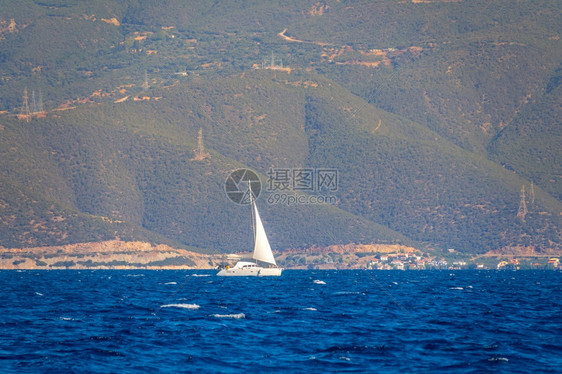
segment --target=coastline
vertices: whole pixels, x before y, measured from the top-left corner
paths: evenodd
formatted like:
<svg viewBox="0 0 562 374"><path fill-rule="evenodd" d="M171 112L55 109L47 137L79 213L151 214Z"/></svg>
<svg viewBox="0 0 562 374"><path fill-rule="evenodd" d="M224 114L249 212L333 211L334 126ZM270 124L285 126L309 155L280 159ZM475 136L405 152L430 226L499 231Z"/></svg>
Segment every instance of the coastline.
<svg viewBox="0 0 562 374"><path fill-rule="evenodd" d="M275 254L278 264L285 269L346 270L368 269L375 270L421 270L444 269L454 270L471 269L501 269L512 270L535 269L562 269L560 265L562 253L549 251L541 252L528 248L511 248L505 251L494 251L476 255L464 254L458 252L450 253L422 251L416 248L395 244L347 244L301 249L288 249ZM235 262L239 259L250 257L250 253L222 254L207 254L161 244L157 245L140 241L127 242L119 240L110 241L26 248L0 248L0 270L59 270L63 269L86 270L132 270L136 269L153 270L206 270L215 269L219 266Z"/></svg>

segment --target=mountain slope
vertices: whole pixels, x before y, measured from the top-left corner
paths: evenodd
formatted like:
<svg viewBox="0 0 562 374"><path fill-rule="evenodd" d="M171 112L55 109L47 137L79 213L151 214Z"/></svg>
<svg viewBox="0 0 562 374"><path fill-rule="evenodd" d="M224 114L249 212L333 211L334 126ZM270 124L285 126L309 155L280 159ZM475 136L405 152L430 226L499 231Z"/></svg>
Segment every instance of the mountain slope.
<svg viewBox="0 0 562 374"><path fill-rule="evenodd" d="M189 246L213 253L247 249L250 239L248 210L229 201L224 192L225 177L236 168L251 168L259 174L265 187L258 203L275 249L347 243L395 242L473 252L519 246L558 250L562 244L560 166L560 4L556 2L470 1L397 2L393 0L367 1L200 2L100 1L94 3L26 0L0 3L0 245L15 247L119 238ZM324 169L338 172L337 186L309 191L275 190L272 175ZM197 154L199 131L206 150ZM525 190L526 213L521 198L522 186ZM290 205L288 198L309 202ZM318 197L329 198L319 205Z"/></svg>
<svg viewBox="0 0 562 374"><path fill-rule="evenodd" d="M140 238L168 238L169 241L213 251L229 251L248 248L250 239L249 211L229 201L224 191L224 182L230 172L244 165L220 154L207 145L208 157L200 161L193 159L197 129L182 122L161 120L180 97L180 93L171 100L163 99L153 103L144 102L86 106L25 124L12 119L2 130L3 134L26 133L18 140L15 135L2 137L1 148L7 150L12 159L6 157L2 172L14 180L32 180L28 187L36 197L13 198L14 189L4 189L5 199L3 216L11 216L13 210L31 203L32 199L48 202L49 197L58 200L64 211L54 214L45 207L20 212L22 227L16 226L4 233L2 245L14 245L23 232L31 231L35 236L33 244L60 244L76 240L74 235L83 236L84 240L100 240L112 235L131 237L130 228L135 229ZM316 205L299 208L291 206L268 206L263 201L264 220L271 223L271 240L285 247L373 240L408 241L403 236L360 217L354 216L329 205ZM104 223L85 236L71 228L60 227L61 235L50 235L42 230L44 220L52 221L59 215L70 221L71 212L84 212L84 217ZM263 160L267 160L267 153L257 145L262 137L258 133L257 138L247 138L249 150L244 150L241 159L263 154ZM233 125L229 122L214 124L225 132ZM21 151L10 148L10 144L19 144ZM38 152L40 156L25 152L26 148ZM234 152L227 143L224 148L227 153ZM42 164L34 165L34 159L43 159ZM22 138L33 143L24 147ZM285 160L281 151L277 159ZM199 108L196 102L189 110ZM300 224L303 220L309 222L306 226ZM39 223L36 231L30 228ZM252 167L260 166L257 160Z"/></svg>
<svg viewBox="0 0 562 374"><path fill-rule="evenodd" d="M552 81L556 82L545 96L527 107L511 124L498 134L489 147L491 159L500 163L507 168L527 177L531 181L543 188L559 200L562 199L562 155L560 151L560 144L562 144L562 127L559 120L562 116L562 89L557 78Z"/></svg>
<svg viewBox="0 0 562 374"><path fill-rule="evenodd" d="M434 243L466 251L481 251L506 245L527 245L550 246L549 240L557 237L561 204L554 198L536 188L533 210L524 223L516 219L520 198L519 193L522 185L529 187L529 183L480 156L470 153L415 124L406 122L402 119L374 111L369 113L366 106L361 111L364 115L349 115L347 98L334 96L329 100L310 96L307 105L307 125L311 148L310 165L321 165L327 162L337 166L341 173L354 182L341 191L342 207L349 211L385 225L418 241ZM351 127L350 123L362 121L364 126ZM401 127L409 127L409 137ZM369 120L369 116L379 117L378 121Z"/></svg>

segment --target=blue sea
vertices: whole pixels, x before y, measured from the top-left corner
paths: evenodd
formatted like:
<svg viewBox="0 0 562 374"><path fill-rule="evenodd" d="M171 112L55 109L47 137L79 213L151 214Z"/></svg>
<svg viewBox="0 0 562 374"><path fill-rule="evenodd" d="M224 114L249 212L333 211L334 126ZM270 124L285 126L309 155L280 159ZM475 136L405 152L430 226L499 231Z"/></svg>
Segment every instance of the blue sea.
<svg viewBox="0 0 562 374"><path fill-rule="evenodd" d="M220 373L271 372L322 373L330 372L499 373L562 372L562 272L548 271L285 271L281 277L267 278L217 277L214 271L84 271L0 271L0 373L184 373L197 372Z"/></svg>

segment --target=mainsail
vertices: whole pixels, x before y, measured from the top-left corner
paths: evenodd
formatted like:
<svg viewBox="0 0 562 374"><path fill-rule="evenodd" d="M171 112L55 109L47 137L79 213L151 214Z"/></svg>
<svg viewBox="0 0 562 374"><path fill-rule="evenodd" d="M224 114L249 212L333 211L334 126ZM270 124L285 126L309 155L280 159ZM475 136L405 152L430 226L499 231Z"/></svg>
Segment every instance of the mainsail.
<svg viewBox="0 0 562 374"><path fill-rule="evenodd" d="M252 257L256 262L244 261L238 261L234 267L227 266L221 269L216 275L221 276L281 276L282 268L278 267L275 260L260 217L253 195L251 181L248 181L249 186L248 197L250 201L252 214L254 241L254 249ZM267 263L272 266L261 266L257 262ZM248 201L244 199L242 201Z"/></svg>
<svg viewBox="0 0 562 374"><path fill-rule="evenodd" d="M252 199L255 221L255 242L253 255L253 259L271 264L276 266L276 262L274 257L268 240L261 220L255 203Z"/></svg>

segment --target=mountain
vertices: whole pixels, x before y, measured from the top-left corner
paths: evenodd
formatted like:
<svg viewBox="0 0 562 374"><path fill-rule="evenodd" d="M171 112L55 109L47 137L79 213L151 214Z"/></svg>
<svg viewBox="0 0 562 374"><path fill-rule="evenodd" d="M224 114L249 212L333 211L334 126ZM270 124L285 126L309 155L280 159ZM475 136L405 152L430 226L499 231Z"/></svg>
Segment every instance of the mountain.
<svg viewBox="0 0 562 374"><path fill-rule="evenodd" d="M560 5L554 2L472 1L379 1L197 2L99 1L92 4L69 1L25 1L0 5L0 246L23 247L112 240L145 241L212 253L246 250L251 242L249 210L228 200L224 184L231 171L246 167L257 172L263 185L258 204L275 250L354 243L392 243L473 253L523 246L543 250L561 249L561 163L560 90ZM329 186L318 185L323 170L335 178Z"/></svg>
<svg viewBox="0 0 562 374"><path fill-rule="evenodd" d="M562 144L562 129L559 122L562 99L562 88L559 81L562 69L558 69L558 75L552 78L547 86L547 90L545 94L522 110L512 124L498 133L488 146L490 158L508 169L512 170L539 185L559 201L562 197L562 166L560 156L560 144Z"/></svg>

